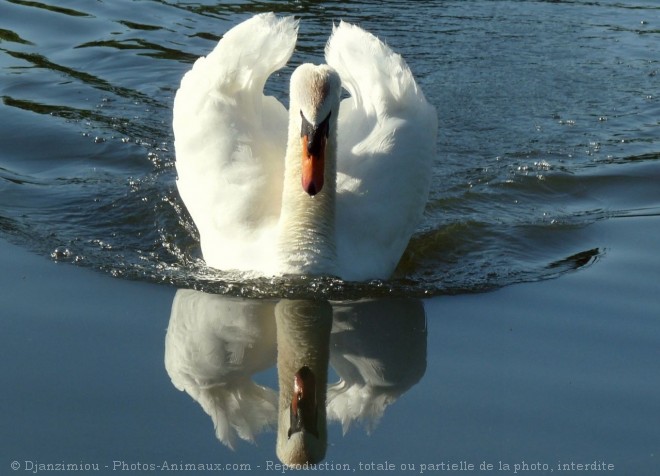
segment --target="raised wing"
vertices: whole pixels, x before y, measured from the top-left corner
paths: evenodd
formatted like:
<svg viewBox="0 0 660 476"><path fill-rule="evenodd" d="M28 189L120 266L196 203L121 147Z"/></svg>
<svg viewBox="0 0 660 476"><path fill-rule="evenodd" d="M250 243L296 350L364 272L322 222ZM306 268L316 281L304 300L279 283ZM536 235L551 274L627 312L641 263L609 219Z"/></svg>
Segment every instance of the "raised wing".
<svg viewBox="0 0 660 476"><path fill-rule="evenodd" d="M292 17L279 19L272 12L256 16L238 25L225 34L216 47L207 57L199 58L183 79L175 98L173 124L176 151L177 185L182 198L200 232L202 251L208 265L223 269L259 269L263 264L266 251L274 239L273 235L280 211L288 117L285 107L275 98L263 94L264 85L270 74L284 66L292 54L297 39L297 22Z"/></svg>
<svg viewBox="0 0 660 476"><path fill-rule="evenodd" d="M336 69L351 97L343 100L340 107L338 131L338 151L337 246L339 265L343 275L356 280L390 277L422 216L429 192L432 165L435 157L437 122L436 110L427 101L404 60L376 37L358 27L343 22L334 29L325 51L327 63Z"/></svg>

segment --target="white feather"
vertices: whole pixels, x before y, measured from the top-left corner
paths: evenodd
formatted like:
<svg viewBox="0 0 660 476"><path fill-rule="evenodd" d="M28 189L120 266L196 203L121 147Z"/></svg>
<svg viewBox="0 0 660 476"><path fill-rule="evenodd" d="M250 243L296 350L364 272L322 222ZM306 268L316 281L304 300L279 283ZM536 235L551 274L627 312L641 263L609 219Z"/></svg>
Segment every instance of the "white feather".
<svg viewBox="0 0 660 476"><path fill-rule="evenodd" d="M296 217L280 217L283 206L284 161L287 154L287 123L291 120L288 135L294 137L298 111L288 112L275 98L263 96L263 87L268 76L286 63L293 51L297 33L297 22L291 18L278 19L271 13L256 16L230 30L207 58L200 58L183 79L174 103L174 127L179 191L200 233L203 256L209 266L227 270L235 269L271 275L292 271L281 254L299 255L299 246L278 245L278 231L293 226ZM342 279L359 280L390 277L421 218L428 196L432 164L435 154L437 120L434 108L426 101L404 60L374 36L358 27L343 22L335 28L326 48L326 62L336 70L351 97L343 100L339 109L336 136L336 182L324 186L336 188L335 210L328 212L327 220L334 226L334 240L314 247L327 246L331 260L296 267L293 271L310 274L338 274Z"/></svg>
<svg viewBox="0 0 660 476"><path fill-rule="evenodd" d="M351 97L343 100L340 109L338 137L338 171L342 179L338 188L337 219L339 268L346 271L345 276L352 279L363 279L369 277L388 277L396 266L420 220L428 197L432 164L435 156L437 121L435 110L426 100L401 56L393 52L379 39L356 26L342 22L334 30L326 48L326 60L339 74Z"/></svg>

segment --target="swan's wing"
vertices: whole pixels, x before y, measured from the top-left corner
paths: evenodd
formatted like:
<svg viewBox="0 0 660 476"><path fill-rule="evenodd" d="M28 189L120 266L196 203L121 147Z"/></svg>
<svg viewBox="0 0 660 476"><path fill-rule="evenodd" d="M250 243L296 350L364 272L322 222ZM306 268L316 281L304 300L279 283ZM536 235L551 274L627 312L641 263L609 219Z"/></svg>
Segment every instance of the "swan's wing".
<svg viewBox="0 0 660 476"><path fill-rule="evenodd" d="M266 266L265 257L274 239L271 235L279 218L286 141L287 113L283 105L275 98L263 94L264 85L269 75L284 66L293 52L297 35L297 22L291 17L280 19L269 13L256 16L230 29L208 56L199 58L183 79L174 101L174 129L179 192L199 231L204 258L210 266L223 269L259 269Z"/></svg>
<svg viewBox="0 0 660 476"><path fill-rule="evenodd" d="M393 271L422 216L429 192L432 163L435 157L437 118L435 110L426 100L404 60L376 37L358 27L343 22L335 27L326 48L326 62L336 69L351 97L342 101L339 114L338 143L337 242L339 265L342 277L349 279L387 278Z"/></svg>

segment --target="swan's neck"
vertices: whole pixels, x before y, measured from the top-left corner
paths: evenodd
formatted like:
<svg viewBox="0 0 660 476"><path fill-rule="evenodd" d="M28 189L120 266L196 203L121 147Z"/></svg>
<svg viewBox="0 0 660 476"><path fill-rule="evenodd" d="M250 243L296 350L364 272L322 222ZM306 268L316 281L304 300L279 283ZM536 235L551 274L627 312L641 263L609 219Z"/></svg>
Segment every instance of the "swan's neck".
<svg viewBox="0 0 660 476"><path fill-rule="evenodd" d="M279 259L284 273L301 274L336 274L335 215L336 181L336 127L332 127L327 143L325 157L324 186L318 194L311 196L304 191L302 184L302 144L300 134L300 110L292 106L290 113L288 139L285 161L285 172L282 201L282 207L279 225L278 248Z"/></svg>
<svg viewBox="0 0 660 476"><path fill-rule="evenodd" d="M289 465L319 462L324 458L327 444L326 400L327 380L329 360L329 345L332 322L332 307L328 302L318 301L298 301L282 300L276 305L275 312L277 327L277 340L278 354L277 361L279 388L278 430L276 452L282 462ZM315 382L316 417L315 432L305 431L291 432L291 405L294 392L294 378L302 367L307 367L313 373Z"/></svg>

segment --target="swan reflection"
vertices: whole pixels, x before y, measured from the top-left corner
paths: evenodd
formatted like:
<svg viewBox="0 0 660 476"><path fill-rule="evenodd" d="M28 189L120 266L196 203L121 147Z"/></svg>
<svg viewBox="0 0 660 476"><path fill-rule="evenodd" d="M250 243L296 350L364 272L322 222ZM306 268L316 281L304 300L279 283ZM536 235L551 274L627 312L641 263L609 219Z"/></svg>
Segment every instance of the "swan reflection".
<svg viewBox="0 0 660 476"><path fill-rule="evenodd" d="M362 300L357 303L339 303L333 306L333 324L331 342L330 364L340 377L340 381L328 386L328 419L341 421L344 435L354 421L361 422L369 433L374 429L387 407L418 382L425 373L427 344L425 311L420 300Z"/></svg>
<svg viewBox="0 0 660 476"><path fill-rule="evenodd" d="M239 438L253 443L257 434L269 430L277 429L276 452L284 464L314 463L324 459L327 444L327 421L340 421L345 434L354 422L360 422L368 432L373 430L389 405L420 380L426 370L426 329L424 308L419 300L366 300L336 303L308 300L251 300L208 294L191 290L179 290L174 299L165 344L165 366L174 386L190 395L212 419L217 437L222 443L234 449ZM276 364L278 373L278 390L256 383L253 376ZM340 377L338 382L327 385L329 363Z"/></svg>
<svg viewBox="0 0 660 476"><path fill-rule="evenodd" d="M206 294L192 290L179 290L175 296L165 342L165 366L174 386L178 389L186 392L201 405L205 412L212 418L217 438L229 447L234 448L238 438L253 442L257 433L276 427L277 395L274 390L257 384L250 378L255 374L272 366L276 357L276 332L273 312L275 303L267 301L250 301Z"/></svg>

